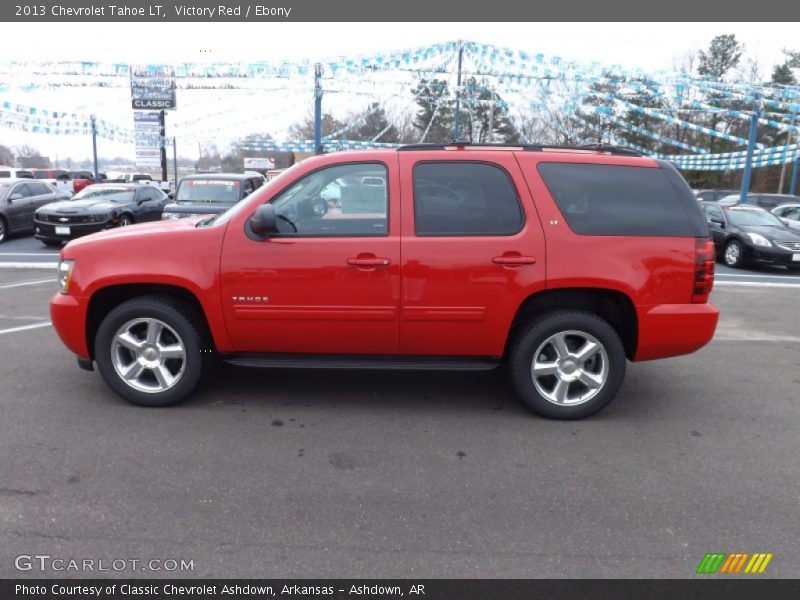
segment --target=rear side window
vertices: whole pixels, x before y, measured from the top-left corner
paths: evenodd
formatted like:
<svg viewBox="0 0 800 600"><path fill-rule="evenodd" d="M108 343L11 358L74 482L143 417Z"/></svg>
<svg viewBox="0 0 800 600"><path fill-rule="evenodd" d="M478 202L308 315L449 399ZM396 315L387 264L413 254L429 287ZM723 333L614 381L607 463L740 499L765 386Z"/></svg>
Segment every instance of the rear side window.
<svg viewBox="0 0 800 600"><path fill-rule="evenodd" d="M20 178L25 178L34 179L33 173L29 171L17 171L17 177Z"/></svg>
<svg viewBox="0 0 800 600"><path fill-rule="evenodd" d="M587 164L540 163L538 169L546 185L571 229L576 233L585 235L634 236L694 236L695 232L687 215L680 195L663 169L658 168Z"/></svg>
<svg viewBox="0 0 800 600"><path fill-rule="evenodd" d="M516 191L510 178L505 171L494 165L483 163L461 161L457 162L427 162L417 164L414 169L414 194L415 232L417 236L507 236L519 233L524 223L524 216Z"/></svg>

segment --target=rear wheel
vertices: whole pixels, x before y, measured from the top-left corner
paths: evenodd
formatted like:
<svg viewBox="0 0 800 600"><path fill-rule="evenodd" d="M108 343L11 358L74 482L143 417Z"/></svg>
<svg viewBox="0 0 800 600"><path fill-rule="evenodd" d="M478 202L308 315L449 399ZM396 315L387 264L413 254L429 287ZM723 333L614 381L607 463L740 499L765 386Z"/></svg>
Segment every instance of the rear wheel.
<svg viewBox="0 0 800 600"><path fill-rule="evenodd" d="M0 243L4 242L7 236L7 226L5 221L1 216L0 219Z"/></svg>
<svg viewBox="0 0 800 600"><path fill-rule="evenodd" d="M580 311L559 311L547 314L534 320L525 327L512 346L510 357L512 379L518 394L531 409L542 416L559 419L579 419L592 415L606 406L615 396L624 378L626 363L624 348L618 334L606 321L592 313Z"/></svg>
<svg viewBox="0 0 800 600"><path fill-rule="evenodd" d="M208 339L195 311L185 304L168 297L148 296L126 301L111 311L101 323L95 341L95 358L100 372L106 382L116 393L132 403L144 406L168 406L180 402L193 391L204 373L209 370L212 356Z"/></svg>
<svg viewBox="0 0 800 600"><path fill-rule="evenodd" d="M724 264L735 269L743 266L744 258L743 245L737 240L731 240L725 247L723 255Z"/></svg>

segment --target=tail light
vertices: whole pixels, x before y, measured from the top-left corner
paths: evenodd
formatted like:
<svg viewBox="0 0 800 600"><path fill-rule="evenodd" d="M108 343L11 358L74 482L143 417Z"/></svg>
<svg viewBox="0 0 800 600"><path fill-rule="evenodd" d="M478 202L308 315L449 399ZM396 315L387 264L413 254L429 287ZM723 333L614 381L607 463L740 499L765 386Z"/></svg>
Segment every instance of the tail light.
<svg viewBox="0 0 800 600"><path fill-rule="evenodd" d="M715 247L712 239L708 238L699 238L695 240L695 271L691 301L693 303L706 303L712 290L714 279L715 257Z"/></svg>

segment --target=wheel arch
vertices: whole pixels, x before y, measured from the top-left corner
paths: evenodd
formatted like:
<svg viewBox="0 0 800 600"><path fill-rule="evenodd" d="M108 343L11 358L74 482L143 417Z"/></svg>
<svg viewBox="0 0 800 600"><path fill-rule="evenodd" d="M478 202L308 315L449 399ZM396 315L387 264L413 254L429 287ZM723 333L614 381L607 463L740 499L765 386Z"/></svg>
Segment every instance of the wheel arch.
<svg viewBox="0 0 800 600"><path fill-rule="evenodd" d="M204 330L212 344L214 339L203 306L197 296L191 291L183 287L176 285L157 283L139 283L135 284L119 284L106 286L95 291L88 302L86 318L86 342L89 353L90 359L94 360L94 341L101 322L109 312L122 303L133 298L156 295L169 297L180 301L190 308L200 320L199 324Z"/></svg>
<svg viewBox="0 0 800 600"><path fill-rule="evenodd" d="M630 360L635 356L638 342L638 319L635 307L629 296L620 291L607 288L585 288L576 287L543 290L529 295L519 306L510 327L504 352L506 356L517 334L525 323L538 316L550 312L567 309L582 310L596 314L608 322L618 334L625 350L626 357Z"/></svg>

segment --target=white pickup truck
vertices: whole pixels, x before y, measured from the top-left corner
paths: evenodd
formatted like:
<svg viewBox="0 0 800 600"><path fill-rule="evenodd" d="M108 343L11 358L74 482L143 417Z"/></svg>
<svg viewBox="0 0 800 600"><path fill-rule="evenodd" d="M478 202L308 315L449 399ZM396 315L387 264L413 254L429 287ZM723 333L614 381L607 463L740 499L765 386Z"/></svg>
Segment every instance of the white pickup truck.
<svg viewBox="0 0 800 600"><path fill-rule="evenodd" d="M157 187L167 194L170 190L170 186L169 181L160 181L154 180L150 174L146 173L116 173L114 178L112 179L109 173L109 181L113 181L117 182L142 184L151 185Z"/></svg>

